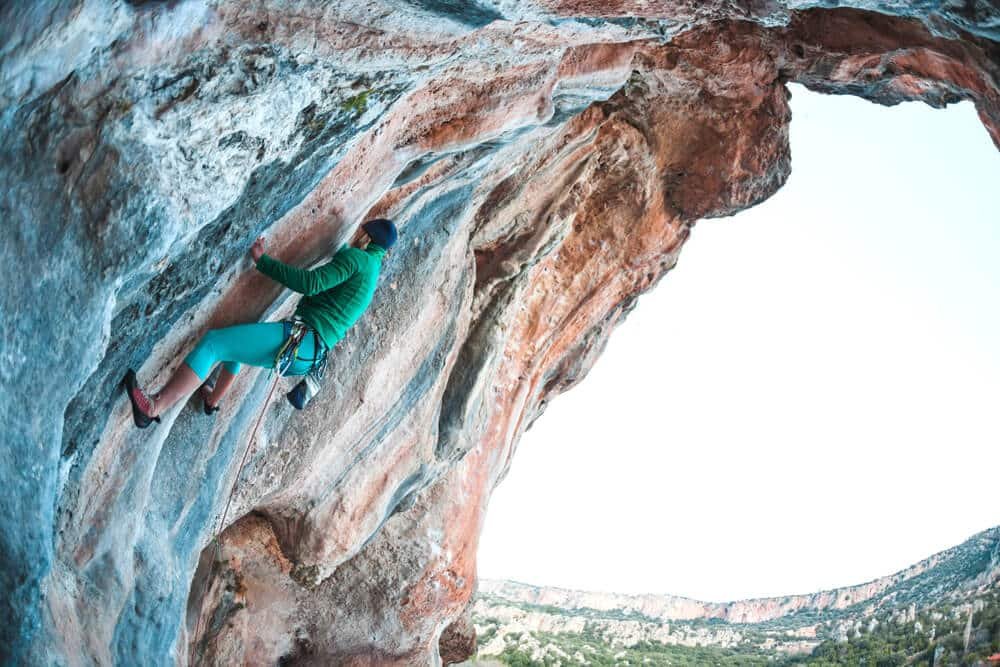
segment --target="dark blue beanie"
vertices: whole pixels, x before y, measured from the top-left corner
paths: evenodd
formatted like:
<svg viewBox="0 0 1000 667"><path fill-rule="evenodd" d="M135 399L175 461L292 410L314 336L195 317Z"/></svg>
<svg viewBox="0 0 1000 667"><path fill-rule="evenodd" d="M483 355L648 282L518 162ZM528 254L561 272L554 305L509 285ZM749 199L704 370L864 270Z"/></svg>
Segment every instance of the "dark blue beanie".
<svg viewBox="0 0 1000 667"><path fill-rule="evenodd" d="M362 227L374 243L387 250L397 241L397 231L393 222L386 219L373 219L363 224Z"/></svg>

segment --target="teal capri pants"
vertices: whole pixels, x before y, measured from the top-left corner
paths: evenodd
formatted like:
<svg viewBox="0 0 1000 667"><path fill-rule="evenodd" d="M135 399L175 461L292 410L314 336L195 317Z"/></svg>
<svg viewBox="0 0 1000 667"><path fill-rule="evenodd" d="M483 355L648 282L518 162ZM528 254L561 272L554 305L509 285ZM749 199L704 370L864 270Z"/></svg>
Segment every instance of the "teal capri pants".
<svg viewBox="0 0 1000 667"><path fill-rule="evenodd" d="M222 362L225 369L234 374L238 373L242 364L274 369L275 358L292 327L289 322L259 322L209 330L185 359L185 363L204 381L217 363ZM316 341L313 333L310 329L301 341L295 360L283 376L304 375L309 371L316 356Z"/></svg>

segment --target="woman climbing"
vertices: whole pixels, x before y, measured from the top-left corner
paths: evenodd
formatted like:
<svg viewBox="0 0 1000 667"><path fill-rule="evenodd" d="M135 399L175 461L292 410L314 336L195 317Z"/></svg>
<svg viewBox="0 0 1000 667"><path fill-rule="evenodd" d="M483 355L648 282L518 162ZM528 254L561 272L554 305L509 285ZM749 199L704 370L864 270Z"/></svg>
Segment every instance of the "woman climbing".
<svg viewBox="0 0 1000 667"><path fill-rule="evenodd" d="M249 323L208 331L180 365L168 382L156 393L149 395L142 390L132 369L128 369L123 380L123 386L131 402L135 426L145 429L152 421L159 422L161 414L202 385L203 411L208 415L218 410L218 403L231 385L242 364L279 369L282 375L304 375L324 362L326 353L360 317L371 302L385 254L396 241L397 233L393 222L376 218L364 224L356 247L343 246L328 263L313 270L301 269L287 265L265 254L263 238L258 238L249 250L258 270L292 290L304 295L297 305L293 321ZM292 404L301 410L303 383L288 395ZM204 384L217 362L224 362L214 386Z"/></svg>

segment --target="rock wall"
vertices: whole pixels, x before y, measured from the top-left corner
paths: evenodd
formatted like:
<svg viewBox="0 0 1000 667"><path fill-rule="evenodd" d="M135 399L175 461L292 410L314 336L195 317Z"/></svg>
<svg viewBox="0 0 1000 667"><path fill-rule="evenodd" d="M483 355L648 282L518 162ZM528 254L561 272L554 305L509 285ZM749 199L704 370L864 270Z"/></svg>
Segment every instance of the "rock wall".
<svg viewBox="0 0 1000 667"><path fill-rule="evenodd" d="M789 174L787 81L886 104L918 99L935 106L970 99L1000 147L1000 13L993 4L862 2L825 10L806 2L661 2L368 0L358 3L68 1L59 3L6 3L0 10L0 215L4 221L0 367L3 489L0 500L0 644L5 662L32 664L424 664L460 658L479 533L491 491L503 477L521 435L553 397L580 380L598 357L611 331L674 264L692 225L700 218L731 214L773 195ZM214 419L179 404L154 429L136 430L117 384L125 367L136 367L145 386L159 386L208 328L288 315L297 299L253 270L245 251L255 236L266 233L269 252L292 264L316 265L374 214L395 219L401 240L389 255L374 306L334 351L324 392L301 414L270 394L268 371L246 368Z"/></svg>

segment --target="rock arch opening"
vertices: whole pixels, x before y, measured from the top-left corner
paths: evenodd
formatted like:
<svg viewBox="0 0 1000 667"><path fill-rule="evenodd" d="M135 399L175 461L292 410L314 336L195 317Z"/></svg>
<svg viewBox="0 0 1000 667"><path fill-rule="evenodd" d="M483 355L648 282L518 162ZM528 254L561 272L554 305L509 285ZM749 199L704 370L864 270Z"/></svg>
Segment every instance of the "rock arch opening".
<svg viewBox="0 0 1000 667"><path fill-rule="evenodd" d="M804 593L861 583L901 569L997 523L988 469L998 464L993 406L1000 396L1000 351L996 350L1000 321L991 305L1000 299L1000 273L993 268L1000 244L991 184L1000 178L1000 160L969 104L940 112L919 104L885 109L854 98L824 96L793 85L791 139L795 169L785 186L764 203L727 219L698 222L676 267L624 322L584 384L557 401L523 438L510 473L493 494L479 560L483 576L580 589L627 593L667 593L714 601Z"/></svg>

